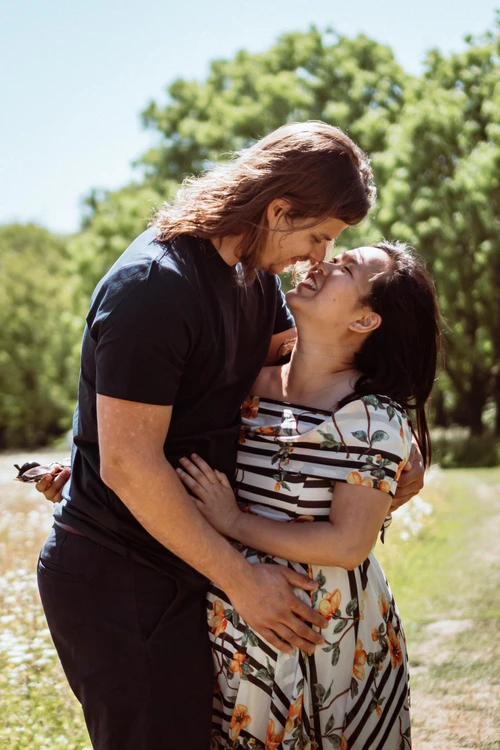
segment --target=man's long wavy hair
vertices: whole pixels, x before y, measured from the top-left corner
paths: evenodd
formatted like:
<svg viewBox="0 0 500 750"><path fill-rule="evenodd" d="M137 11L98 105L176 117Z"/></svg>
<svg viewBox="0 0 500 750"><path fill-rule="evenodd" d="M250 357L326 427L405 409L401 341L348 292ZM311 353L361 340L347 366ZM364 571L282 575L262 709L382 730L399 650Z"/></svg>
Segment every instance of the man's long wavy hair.
<svg viewBox="0 0 500 750"><path fill-rule="evenodd" d="M268 231L265 209L276 198L286 199L290 207L287 215L293 224L294 220L312 220L311 226L328 218L337 218L352 226L363 219L374 202L376 194L368 158L342 130L319 121L283 125L252 146L235 154L228 163L217 166L198 177L191 177L184 181L173 204L164 203L152 221L160 241L171 241L183 233L207 239L232 235L241 237L237 252L245 281L254 279Z"/></svg>

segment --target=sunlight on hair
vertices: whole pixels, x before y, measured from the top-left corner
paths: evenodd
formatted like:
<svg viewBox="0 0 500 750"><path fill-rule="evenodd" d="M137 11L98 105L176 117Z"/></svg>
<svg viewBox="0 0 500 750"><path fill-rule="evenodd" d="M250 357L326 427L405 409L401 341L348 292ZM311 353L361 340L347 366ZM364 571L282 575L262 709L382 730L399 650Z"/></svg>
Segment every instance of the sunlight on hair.
<svg viewBox="0 0 500 750"><path fill-rule="evenodd" d="M291 276L293 281L294 286L297 286L300 282L304 280L314 264L309 260L304 261L299 261L285 270L291 272Z"/></svg>

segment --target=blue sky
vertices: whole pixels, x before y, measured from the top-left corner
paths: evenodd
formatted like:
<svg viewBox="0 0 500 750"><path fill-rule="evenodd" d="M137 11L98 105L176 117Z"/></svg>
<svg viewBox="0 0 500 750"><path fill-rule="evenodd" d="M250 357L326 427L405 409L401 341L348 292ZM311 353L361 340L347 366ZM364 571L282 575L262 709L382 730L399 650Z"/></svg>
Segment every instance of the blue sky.
<svg viewBox="0 0 500 750"><path fill-rule="evenodd" d="M257 52L268 48L281 32L307 29L312 23L323 29L329 25L350 37L362 32L392 47L399 61L409 72L418 73L427 50L436 46L446 52L462 49L465 34L480 34L493 25L496 5L490 0L421 0L417 3L400 0L353 0L341 3L334 0L186 0L174 3L170 0L86 0L82 4L65 0L14 0L0 2L0 65L2 70L0 128L0 222L34 220L54 231L69 232L78 230L81 198L93 187L117 188L134 178L131 162L154 142L154 134L142 131L139 114L151 99L165 101L165 86L177 77L204 78L211 59L231 57L239 48Z"/></svg>

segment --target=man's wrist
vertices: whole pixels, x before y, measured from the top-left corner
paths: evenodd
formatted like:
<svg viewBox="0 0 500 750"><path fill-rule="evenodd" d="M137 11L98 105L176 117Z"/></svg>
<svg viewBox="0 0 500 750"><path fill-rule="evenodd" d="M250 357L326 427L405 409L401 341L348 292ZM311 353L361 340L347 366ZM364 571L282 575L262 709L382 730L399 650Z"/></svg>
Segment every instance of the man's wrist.
<svg viewBox="0 0 500 750"><path fill-rule="evenodd" d="M234 550L234 557L231 561L231 565L217 571L217 578L213 581L231 598L232 595L242 591L248 583L249 578L252 574L252 566L240 552Z"/></svg>

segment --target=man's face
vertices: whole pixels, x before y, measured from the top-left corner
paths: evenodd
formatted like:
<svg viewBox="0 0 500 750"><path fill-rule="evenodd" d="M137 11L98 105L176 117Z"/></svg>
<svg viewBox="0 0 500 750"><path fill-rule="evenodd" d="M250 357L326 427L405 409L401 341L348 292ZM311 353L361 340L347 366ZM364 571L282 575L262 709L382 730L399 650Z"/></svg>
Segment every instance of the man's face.
<svg viewBox="0 0 500 750"><path fill-rule="evenodd" d="M262 251L259 263L260 268L274 274L278 274L298 261L310 260L314 262L320 262L324 260L328 247L348 225L341 220L333 218L329 218L317 222L312 218L290 221L287 216L287 201L277 200L272 202L268 208L267 215L269 230L265 245Z"/></svg>

